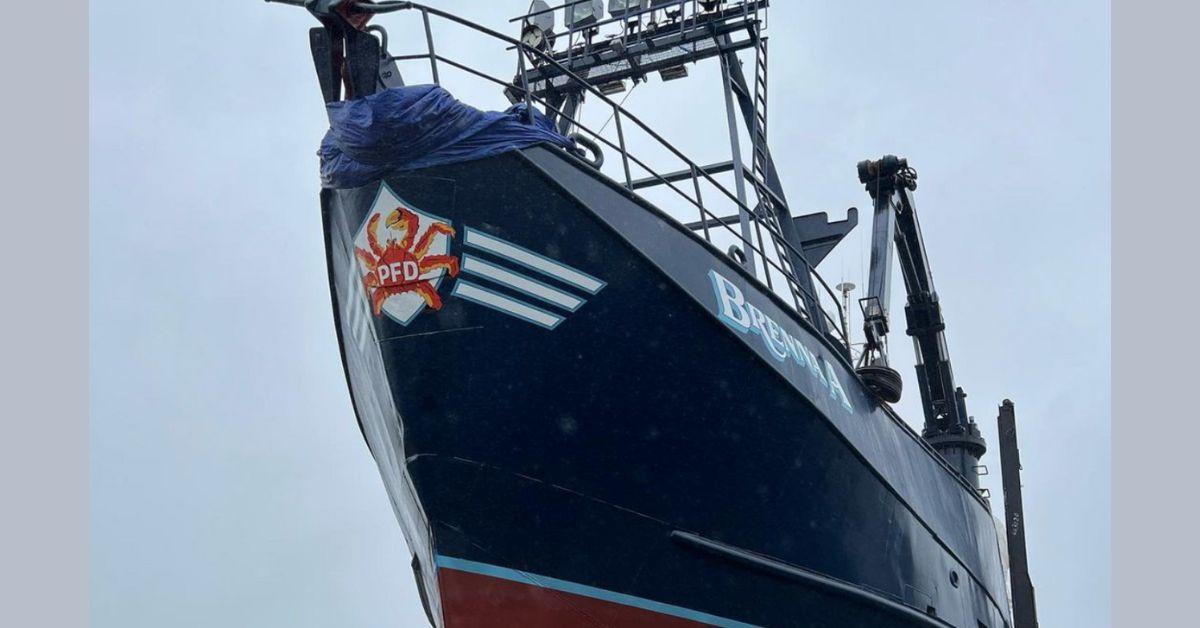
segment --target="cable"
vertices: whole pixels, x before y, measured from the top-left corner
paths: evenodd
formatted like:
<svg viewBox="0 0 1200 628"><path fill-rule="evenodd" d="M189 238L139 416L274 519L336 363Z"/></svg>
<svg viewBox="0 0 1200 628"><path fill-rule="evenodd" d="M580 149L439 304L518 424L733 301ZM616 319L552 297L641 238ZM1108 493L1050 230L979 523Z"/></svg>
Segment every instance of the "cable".
<svg viewBox="0 0 1200 628"><path fill-rule="evenodd" d="M628 92L627 92L618 105L618 108L623 108L626 101L640 83L634 83ZM606 121L601 127L597 133L597 135L602 134L608 125L613 119L616 113L615 108Z"/></svg>

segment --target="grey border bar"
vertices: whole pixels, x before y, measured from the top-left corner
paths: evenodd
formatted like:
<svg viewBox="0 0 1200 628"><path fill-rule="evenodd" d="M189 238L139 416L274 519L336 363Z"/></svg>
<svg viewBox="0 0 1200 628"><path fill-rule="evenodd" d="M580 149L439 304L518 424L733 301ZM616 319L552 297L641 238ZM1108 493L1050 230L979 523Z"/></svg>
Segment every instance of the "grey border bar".
<svg viewBox="0 0 1200 628"><path fill-rule="evenodd" d="M1195 621L1194 585L1200 558L1196 528L1200 515L1195 496L1195 444L1200 441L1195 401L1197 340L1191 329L1198 310L1196 268L1197 207L1190 187L1196 180L1200 97L1195 62L1200 56L1194 28L1200 18L1200 5L1191 1L1117 0L1112 7L1112 280L1113 480L1112 609L1114 626L1176 626Z"/></svg>
<svg viewBox="0 0 1200 628"><path fill-rule="evenodd" d="M88 626L88 466L88 277L88 143L89 28L87 3L70 1L30 5L9 14L7 34L0 41L9 76L4 94L4 154L0 177L4 192L1 258L5 297L0 310L0 413L4 429L0 441L0 557L0 626Z"/></svg>

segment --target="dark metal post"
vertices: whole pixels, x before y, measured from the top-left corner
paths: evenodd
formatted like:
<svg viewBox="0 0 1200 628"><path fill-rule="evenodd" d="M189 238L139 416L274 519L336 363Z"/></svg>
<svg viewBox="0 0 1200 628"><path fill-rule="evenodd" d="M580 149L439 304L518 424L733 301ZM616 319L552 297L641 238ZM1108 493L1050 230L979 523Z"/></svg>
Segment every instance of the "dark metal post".
<svg viewBox="0 0 1200 628"><path fill-rule="evenodd" d="M1014 628L1038 628L1034 591L1028 568L1020 474L1021 469L1017 441L1014 406L1010 400L1005 400L999 409L998 424L1002 479L1005 507L1005 524L1010 570L1010 579L1012 595Z"/></svg>
<svg viewBox="0 0 1200 628"><path fill-rule="evenodd" d="M628 156L624 135L621 123L620 109L615 104L613 107L613 118L615 122L622 159L626 188L632 192L632 182Z"/></svg>
<svg viewBox="0 0 1200 628"><path fill-rule="evenodd" d="M421 10L428 51L431 68L432 79L435 85L440 85L437 61L430 24L429 16L427 11Z"/></svg>
<svg viewBox="0 0 1200 628"><path fill-rule="evenodd" d="M749 211L745 189L745 178L737 126L734 112L733 91L730 74L732 65L737 65L737 57L731 53L721 56L721 66L723 87L734 170L735 188L739 205L738 211L741 235L744 245L746 261L745 267L757 276L757 270L752 233L750 224L751 218ZM768 268L764 261L764 269Z"/></svg>
<svg viewBox="0 0 1200 628"><path fill-rule="evenodd" d="M690 170L695 192L695 204L699 209L700 213L699 217L705 240L711 243L707 217L705 213L701 194L701 190L697 173L697 169L695 165L691 165Z"/></svg>
<svg viewBox="0 0 1200 628"><path fill-rule="evenodd" d="M523 98L526 108L524 115L527 123L532 124L534 119L533 114L533 105L532 103L525 63L525 57L524 44L518 46L518 70L521 80L521 86L523 94Z"/></svg>
<svg viewBox="0 0 1200 628"><path fill-rule="evenodd" d="M561 114L557 123L559 131L562 135L569 135L574 131L574 127L578 126L577 121L580 116L579 111L581 107L583 96L582 92L578 91L571 91L561 98ZM526 70L524 79L526 86L528 83L528 70Z"/></svg>

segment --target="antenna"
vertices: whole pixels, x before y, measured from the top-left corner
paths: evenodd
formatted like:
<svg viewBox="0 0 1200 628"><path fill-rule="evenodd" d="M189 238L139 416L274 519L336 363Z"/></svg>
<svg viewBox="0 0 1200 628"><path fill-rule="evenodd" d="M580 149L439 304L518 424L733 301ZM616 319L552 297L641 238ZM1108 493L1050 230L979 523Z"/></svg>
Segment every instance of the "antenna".
<svg viewBox="0 0 1200 628"><path fill-rule="evenodd" d="M841 292L842 296L842 306L841 310L842 318L842 325L846 335L846 342L847 350L850 354L850 358L853 363L851 331L849 320L849 294L857 287L854 283L848 282L843 282L836 285L835 289Z"/></svg>

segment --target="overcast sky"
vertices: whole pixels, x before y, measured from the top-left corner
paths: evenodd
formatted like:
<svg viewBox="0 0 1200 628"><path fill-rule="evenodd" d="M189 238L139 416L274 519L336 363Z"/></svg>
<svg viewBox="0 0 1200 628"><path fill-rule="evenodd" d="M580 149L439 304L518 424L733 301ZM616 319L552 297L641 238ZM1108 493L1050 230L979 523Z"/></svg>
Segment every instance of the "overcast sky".
<svg viewBox="0 0 1200 628"><path fill-rule="evenodd" d="M91 5L92 603L96 627L223 626L418 626L424 621L400 530L351 412L332 325L317 198L316 147L326 124L306 42L311 19L302 11L252 0L189 2L109 0ZM1109 9L1105 2L1012 0L1001 2L777 1L771 15L771 144L794 212L828 211L839 219L847 206L870 207L853 169L858 160L890 153L905 155L921 174L917 200L959 380L991 446L985 480L1001 510L995 413L1002 398L1015 400L1020 431L1030 556L1042 626L1109 626L1110 327L1109 250ZM631 92L626 105L703 162L729 158L719 91L711 65L665 87L655 79ZM870 225L865 211L861 226L819 269L831 285L844 279L862 285ZM505 75L513 63L477 38L438 32L439 52ZM523 2L432 2L502 31ZM901 331L894 343L896 362L911 384L898 409L913 423L921 422L908 343ZM455 79L447 83L463 100L488 109L505 105L497 90ZM396 25L392 53L417 52L408 30ZM412 68L409 83L429 80L423 69ZM897 282L894 307L900 319L903 290Z"/></svg>

